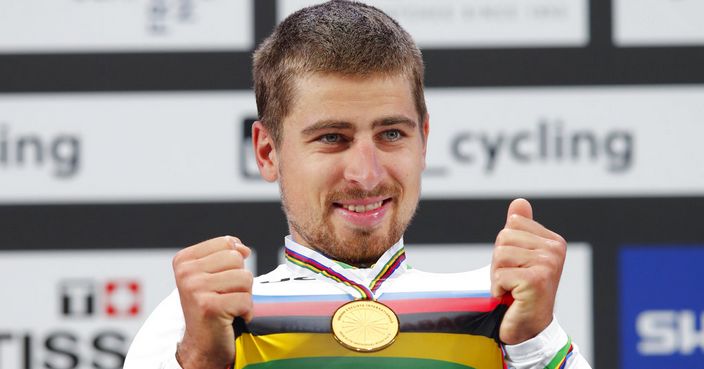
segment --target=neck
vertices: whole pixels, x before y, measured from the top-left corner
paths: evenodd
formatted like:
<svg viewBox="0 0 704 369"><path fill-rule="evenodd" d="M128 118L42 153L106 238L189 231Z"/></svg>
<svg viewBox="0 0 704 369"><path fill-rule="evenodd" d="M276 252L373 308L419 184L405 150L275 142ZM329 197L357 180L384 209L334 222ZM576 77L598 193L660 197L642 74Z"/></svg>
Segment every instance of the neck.
<svg viewBox="0 0 704 369"><path fill-rule="evenodd" d="M335 250L327 248L323 248L311 244L301 237L295 232L291 232L291 239L297 244L317 252L329 259L334 261L343 263L356 268L371 268L387 250L395 245L395 244L390 245L383 250L373 255L341 255L334 252Z"/></svg>

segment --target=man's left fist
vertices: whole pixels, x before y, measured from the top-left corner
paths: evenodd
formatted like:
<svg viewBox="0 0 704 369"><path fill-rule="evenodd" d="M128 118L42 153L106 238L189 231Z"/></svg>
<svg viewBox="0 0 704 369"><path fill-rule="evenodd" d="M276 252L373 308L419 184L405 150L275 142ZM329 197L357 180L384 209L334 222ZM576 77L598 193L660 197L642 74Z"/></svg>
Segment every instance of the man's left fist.
<svg viewBox="0 0 704 369"><path fill-rule="evenodd" d="M531 204L526 199L515 199L509 206L506 225L499 233L496 239L491 268L492 295L500 297L507 293L511 294L514 300L505 315L500 327L500 340L507 344L518 344L534 337L547 327L552 321L555 298L566 254L566 241L559 235L549 230L533 220Z"/></svg>

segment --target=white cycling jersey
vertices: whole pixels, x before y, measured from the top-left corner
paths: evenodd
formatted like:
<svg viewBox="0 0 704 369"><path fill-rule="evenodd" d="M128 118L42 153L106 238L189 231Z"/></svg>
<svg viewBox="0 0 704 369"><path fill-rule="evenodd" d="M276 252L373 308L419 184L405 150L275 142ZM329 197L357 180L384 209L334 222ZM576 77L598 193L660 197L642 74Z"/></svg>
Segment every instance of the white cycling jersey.
<svg viewBox="0 0 704 369"><path fill-rule="evenodd" d="M493 298L490 293L489 267L462 273L428 273L411 268L406 262L402 239L390 248L372 268L359 269L334 261L315 251L298 244L288 236L285 241L286 262L269 273L256 278L253 287L254 317L248 323L237 317L234 323L236 352L235 369L280 368L456 368L492 369L509 368L590 368L555 321L537 337L516 346L502 346L497 336L501 320L511 301ZM331 328L331 319L336 310L348 302L363 299L374 300L389 307L398 318L399 332L392 344L378 351L368 352L356 351L339 343ZM124 368L180 368L174 357L176 344L183 335L184 324L177 293L172 293L153 313L138 334L131 347ZM374 327L361 321L359 326L371 336L375 333Z"/></svg>

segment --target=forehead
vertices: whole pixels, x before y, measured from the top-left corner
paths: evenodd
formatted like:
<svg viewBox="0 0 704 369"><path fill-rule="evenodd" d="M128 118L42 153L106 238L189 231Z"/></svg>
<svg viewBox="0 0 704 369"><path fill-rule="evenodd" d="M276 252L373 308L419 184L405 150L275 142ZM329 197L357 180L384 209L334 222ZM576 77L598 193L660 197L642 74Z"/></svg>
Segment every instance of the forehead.
<svg viewBox="0 0 704 369"><path fill-rule="evenodd" d="M299 78L295 81L289 113L284 121L286 126L305 124L309 124L317 120L336 119L362 124L388 116L404 116L416 122L419 118L409 79L403 75L374 75L366 77L351 76L329 73L314 73Z"/></svg>

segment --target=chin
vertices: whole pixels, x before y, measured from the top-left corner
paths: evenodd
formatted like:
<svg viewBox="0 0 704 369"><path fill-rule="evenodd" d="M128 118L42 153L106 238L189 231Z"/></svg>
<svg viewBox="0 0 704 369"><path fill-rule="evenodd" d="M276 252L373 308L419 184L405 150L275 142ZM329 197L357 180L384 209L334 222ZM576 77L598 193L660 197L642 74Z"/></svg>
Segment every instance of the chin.
<svg viewBox="0 0 704 369"><path fill-rule="evenodd" d="M375 263L383 253L387 251L398 239L391 240L389 232L382 232L377 229L368 230L366 229L356 229L346 235L337 239L341 241L341 249L337 251L341 260L353 265L360 266L367 266Z"/></svg>

